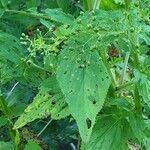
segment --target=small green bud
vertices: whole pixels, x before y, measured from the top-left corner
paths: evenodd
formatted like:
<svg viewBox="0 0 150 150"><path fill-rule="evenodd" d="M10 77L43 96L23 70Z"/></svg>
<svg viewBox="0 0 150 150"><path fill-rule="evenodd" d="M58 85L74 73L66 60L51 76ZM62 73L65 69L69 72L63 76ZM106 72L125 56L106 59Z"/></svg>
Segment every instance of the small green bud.
<svg viewBox="0 0 150 150"><path fill-rule="evenodd" d="M82 20L80 18L79 20L78 18L77 23L80 24Z"/></svg>
<svg viewBox="0 0 150 150"><path fill-rule="evenodd" d="M95 15L95 11L93 10L91 11L92 15Z"/></svg>
<svg viewBox="0 0 150 150"><path fill-rule="evenodd" d="M83 15L85 13L82 11L80 11L80 15Z"/></svg>
<svg viewBox="0 0 150 150"><path fill-rule="evenodd" d="M20 42L21 44L26 45L27 45L27 42Z"/></svg>
<svg viewBox="0 0 150 150"><path fill-rule="evenodd" d="M134 27L131 27L130 30L132 32L134 32L135 28L134 30Z"/></svg>
<svg viewBox="0 0 150 150"><path fill-rule="evenodd" d="M37 28L37 32L41 31L39 30L41 29Z"/></svg>
<svg viewBox="0 0 150 150"><path fill-rule="evenodd" d="M54 66L51 62L50 67L54 67Z"/></svg>
<svg viewBox="0 0 150 150"><path fill-rule="evenodd" d="M94 15L92 18L92 21L95 21L96 19L96 17Z"/></svg>
<svg viewBox="0 0 150 150"><path fill-rule="evenodd" d="M80 67L81 68L85 68L85 64L81 64Z"/></svg>
<svg viewBox="0 0 150 150"><path fill-rule="evenodd" d="M87 26L90 30L91 29L93 28L92 24L88 24Z"/></svg>
<svg viewBox="0 0 150 150"><path fill-rule="evenodd" d="M23 36L25 36L25 33L20 34Z"/></svg>

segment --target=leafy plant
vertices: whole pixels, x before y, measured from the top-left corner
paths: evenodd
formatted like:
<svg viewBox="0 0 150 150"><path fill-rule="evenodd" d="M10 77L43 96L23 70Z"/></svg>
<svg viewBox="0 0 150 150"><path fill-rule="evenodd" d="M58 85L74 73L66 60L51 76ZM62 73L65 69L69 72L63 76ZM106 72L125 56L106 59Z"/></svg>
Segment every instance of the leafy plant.
<svg viewBox="0 0 150 150"><path fill-rule="evenodd" d="M8 124L9 134L8 139L9 143L0 142L2 149L34 149L49 149L42 143L50 137L43 137L41 135L45 130L49 131L48 127L52 120L60 122L63 120L70 120L70 126L73 119L73 129L77 125L79 131L71 132L69 136L72 140L70 146L71 147L83 150L108 150L113 149L128 150L131 146L145 150L149 150L150 140L150 123L149 119L150 115L150 64L149 60L150 30L149 10L144 8L150 4L147 0L142 1L114 0L103 1L91 0L88 1L84 0L79 3L74 0L72 10L67 9L71 2L59 1L53 2L55 10L50 8L38 10L39 6L42 6L41 1L21 2L25 6L20 10L12 10L9 3L1 1L1 7L0 14L3 24L1 28L0 37L1 46L0 50L1 85L0 122L0 127L4 127ZM14 36L10 35L15 31L7 29L7 22L13 22L13 17L24 26L18 29L26 33L18 33ZM47 123L42 129L37 131L32 128L38 120L42 121L46 119ZM28 129L30 139L26 138L24 143L20 137L28 137L24 132L18 131L24 128ZM36 132L36 138L34 138L32 131ZM27 26L29 21L33 29ZM18 19L23 16L27 19ZM35 139L41 137L42 141ZM78 14L79 9L83 11ZM74 8L77 13L73 13ZM49 6L45 2L44 5Z"/></svg>

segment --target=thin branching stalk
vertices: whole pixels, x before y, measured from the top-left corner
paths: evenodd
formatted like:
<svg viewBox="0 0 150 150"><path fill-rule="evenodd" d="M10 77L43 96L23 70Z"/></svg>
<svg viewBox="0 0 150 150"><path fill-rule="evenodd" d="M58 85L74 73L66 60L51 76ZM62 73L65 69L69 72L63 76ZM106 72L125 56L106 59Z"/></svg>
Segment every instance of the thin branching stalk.
<svg viewBox="0 0 150 150"><path fill-rule="evenodd" d="M9 98L12 93L19 83L20 82L15 83L14 85L8 94L6 98L7 100Z"/></svg>
<svg viewBox="0 0 150 150"><path fill-rule="evenodd" d="M38 134L37 137L39 137L45 130L50 124L52 121L51 119L44 127Z"/></svg>

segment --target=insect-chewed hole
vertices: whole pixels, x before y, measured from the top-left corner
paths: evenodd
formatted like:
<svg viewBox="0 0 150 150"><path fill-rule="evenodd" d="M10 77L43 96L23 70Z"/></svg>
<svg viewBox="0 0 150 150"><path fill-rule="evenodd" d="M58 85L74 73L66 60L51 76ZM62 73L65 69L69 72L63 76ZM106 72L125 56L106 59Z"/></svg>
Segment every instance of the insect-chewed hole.
<svg viewBox="0 0 150 150"><path fill-rule="evenodd" d="M95 105L96 103L96 101L94 99L92 103Z"/></svg>
<svg viewBox="0 0 150 150"><path fill-rule="evenodd" d="M92 122L88 117L86 120L87 128L90 129L92 124Z"/></svg>
<svg viewBox="0 0 150 150"><path fill-rule="evenodd" d="M57 103L54 101L52 101L51 104L54 105Z"/></svg>
<svg viewBox="0 0 150 150"><path fill-rule="evenodd" d="M90 90L88 87L87 91L89 92Z"/></svg>
<svg viewBox="0 0 150 150"><path fill-rule="evenodd" d="M65 71L64 74L67 74L67 71Z"/></svg>
<svg viewBox="0 0 150 150"><path fill-rule="evenodd" d="M69 93L72 93L73 91L74 90L70 90Z"/></svg>
<svg viewBox="0 0 150 150"><path fill-rule="evenodd" d="M98 88L98 84L96 84L96 88Z"/></svg>

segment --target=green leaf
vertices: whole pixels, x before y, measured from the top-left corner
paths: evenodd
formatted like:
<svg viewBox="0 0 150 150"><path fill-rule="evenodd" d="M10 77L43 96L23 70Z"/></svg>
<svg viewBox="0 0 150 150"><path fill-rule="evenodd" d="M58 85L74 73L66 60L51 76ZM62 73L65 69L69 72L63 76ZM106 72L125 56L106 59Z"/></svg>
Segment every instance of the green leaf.
<svg viewBox="0 0 150 150"><path fill-rule="evenodd" d="M138 139L140 143L141 141L142 143L142 141L146 136L144 133L145 127L146 129L146 124L145 124L143 119L142 116L137 114L131 113L129 117L129 123L131 127L133 134L134 138Z"/></svg>
<svg viewBox="0 0 150 150"><path fill-rule="evenodd" d="M56 0L59 7L63 9L62 10L65 12L68 12L70 5L70 0Z"/></svg>
<svg viewBox="0 0 150 150"><path fill-rule="evenodd" d="M7 124L8 121L7 118L3 117L0 117L0 127L1 127Z"/></svg>
<svg viewBox="0 0 150 150"><path fill-rule="evenodd" d="M26 108L24 112L19 118L15 124L14 127L14 129L20 128L30 122L35 120L36 119L40 118L47 117L50 115L51 115L51 119L60 119L64 118L70 114L69 111L68 107L65 101L64 102L64 97L60 91L59 86L58 88L56 80L53 76L45 81L41 87L39 92L35 97L32 103Z"/></svg>
<svg viewBox="0 0 150 150"><path fill-rule="evenodd" d="M6 10L0 9L0 19L2 17L5 11Z"/></svg>
<svg viewBox="0 0 150 150"><path fill-rule="evenodd" d="M41 1L42 0L35 0L37 1L33 0L27 0L26 3L28 8L36 7L40 5Z"/></svg>
<svg viewBox="0 0 150 150"><path fill-rule="evenodd" d="M13 145L11 142L4 142L0 141L0 150L14 150Z"/></svg>
<svg viewBox="0 0 150 150"><path fill-rule="evenodd" d="M40 21L43 25L49 29L51 28L53 24L49 21L42 19L40 19Z"/></svg>
<svg viewBox="0 0 150 150"><path fill-rule="evenodd" d="M51 20L65 24L72 24L74 20L73 16L72 16L68 14L65 14L64 11L63 13L61 9L46 9L45 12L50 18Z"/></svg>
<svg viewBox="0 0 150 150"><path fill-rule="evenodd" d="M101 0L100 8L107 10L115 10L121 8L119 4L118 6L114 1L115 0Z"/></svg>
<svg viewBox="0 0 150 150"><path fill-rule="evenodd" d="M121 4L119 5L125 4L125 0L115 0L113 1L117 4Z"/></svg>
<svg viewBox="0 0 150 150"><path fill-rule="evenodd" d="M92 130L93 126L95 122L95 118L97 114L101 109L105 100L106 95L109 87L110 85L110 79L107 70L100 57L97 51L95 50L91 50L90 48L92 45L95 38L91 37L90 34L80 34L82 35L75 36L70 39L67 44L68 45L72 45L71 47L67 46L62 50L59 56L59 62L57 70L57 78L61 89L65 96L65 99L69 106L72 115L75 119L77 123L81 137L82 137L83 141L87 142L89 140Z"/></svg>
<svg viewBox="0 0 150 150"><path fill-rule="evenodd" d="M144 141L144 143L146 150L150 150L150 136L149 138L145 138Z"/></svg>
<svg viewBox="0 0 150 150"><path fill-rule="evenodd" d="M82 143L81 150L116 150L116 148L119 148L121 150L126 150L128 149L127 146L126 132L128 127L126 123L127 122L118 118L108 117L99 117L97 121L93 129L93 130L89 143Z"/></svg>
<svg viewBox="0 0 150 150"><path fill-rule="evenodd" d="M24 150L35 150L33 149L38 150L42 150L42 148L35 142L31 140L30 139L26 145Z"/></svg>
<svg viewBox="0 0 150 150"><path fill-rule="evenodd" d="M22 48L18 40L13 36L9 34L2 32L0 32L0 41L1 45L0 50L0 55L1 59L5 59L17 64L21 62L21 57L19 56L22 56Z"/></svg>
<svg viewBox="0 0 150 150"><path fill-rule="evenodd" d="M92 10L94 5L95 0L83 0L83 5L85 10Z"/></svg>
<svg viewBox="0 0 150 150"><path fill-rule="evenodd" d="M4 8L7 8L8 2L10 0L0 0L1 3Z"/></svg>
<svg viewBox="0 0 150 150"><path fill-rule="evenodd" d="M150 79L146 74L142 73L137 70L134 72L135 78L135 82L139 83L138 84L138 88L140 96L142 96L144 102L150 107Z"/></svg>

